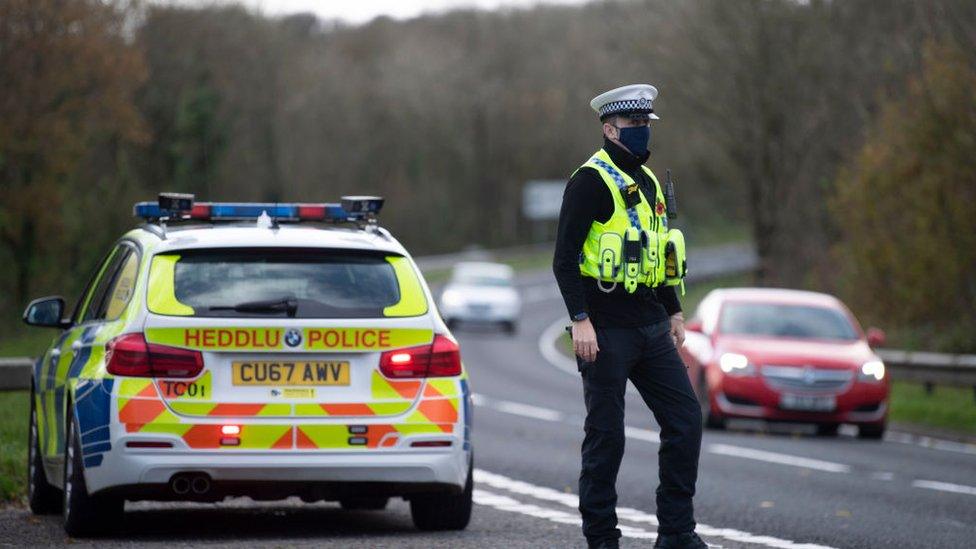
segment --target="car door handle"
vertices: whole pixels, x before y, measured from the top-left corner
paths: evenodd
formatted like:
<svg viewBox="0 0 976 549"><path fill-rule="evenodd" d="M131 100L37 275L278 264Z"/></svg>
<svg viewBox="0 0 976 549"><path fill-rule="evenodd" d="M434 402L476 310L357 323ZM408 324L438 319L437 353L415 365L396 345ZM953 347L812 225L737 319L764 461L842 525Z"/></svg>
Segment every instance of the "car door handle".
<svg viewBox="0 0 976 549"><path fill-rule="evenodd" d="M83 345L81 340L80 339L75 341L71 344L71 349L74 353L75 352L79 351L82 347Z"/></svg>
<svg viewBox="0 0 976 549"><path fill-rule="evenodd" d="M52 349L50 352L50 356L53 358L58 358L61 354L61 350L56 348L57 349Z"/></svg>

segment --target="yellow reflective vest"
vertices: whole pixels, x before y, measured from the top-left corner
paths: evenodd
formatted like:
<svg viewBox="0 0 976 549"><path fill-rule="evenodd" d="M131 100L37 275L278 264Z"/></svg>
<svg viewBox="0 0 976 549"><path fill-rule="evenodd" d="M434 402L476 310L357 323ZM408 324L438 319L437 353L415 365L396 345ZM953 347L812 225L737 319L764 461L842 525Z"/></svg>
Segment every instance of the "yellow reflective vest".
<svg viewBox="0 0 976 549"><path fill-rule="evenodd" d="M664 199L661 187L651 170L644 166L642 168L656 186L653 207L632 178L614 165L608 153L601 148L582 166L594 169L600 175L613 197L614 210L609 220L602 222L594 220L584 243L580 259L581 275L597 279L602 290L610 292L621 282L628 293L633 293L642 284L652 287L681 284L686 272L685 244L683 235L679 229L669 229Z"/></svg>

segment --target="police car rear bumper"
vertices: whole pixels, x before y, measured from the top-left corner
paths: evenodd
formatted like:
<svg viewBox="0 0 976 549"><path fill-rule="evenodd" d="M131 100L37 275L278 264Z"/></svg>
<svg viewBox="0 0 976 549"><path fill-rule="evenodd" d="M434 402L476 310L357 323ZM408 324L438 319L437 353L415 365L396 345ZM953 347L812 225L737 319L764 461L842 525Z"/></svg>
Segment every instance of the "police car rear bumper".
<svg viewBox="0 0 976 549"><path fill-rule="evenodd" d="M215 496L230 488L228 495L258 495L270 488L288 495L303 495L310 490L342 491L341 485L365 487L389 496L432 491L450 492L462 490L468 474L470 454L457 445L449 448L400 451L365 452L211 451L186 451L170 449L138 449L124 448L108 452L100 466L84 470L90 493L109 492L133 499L207 499L174 497L169 488L174 476L183 474L204 475L212 482Z"/></svg>

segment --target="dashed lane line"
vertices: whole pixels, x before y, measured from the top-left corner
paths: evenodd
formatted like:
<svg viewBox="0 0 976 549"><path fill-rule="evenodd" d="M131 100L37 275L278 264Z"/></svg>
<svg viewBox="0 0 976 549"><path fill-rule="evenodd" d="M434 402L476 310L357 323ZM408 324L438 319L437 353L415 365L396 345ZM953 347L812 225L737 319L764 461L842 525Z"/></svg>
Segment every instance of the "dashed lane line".
<svg viewBox="0 0 976 549"><path fill-rule="evenodd" d="M730 456L804 468L834 473L848 473L852 470L848 465L821 460L743 447L717 443L709 445L708 451L714 454Z"/></svg>
<svg viewBox="0 0 976 549"><path fill-rule="evenodd" d="M916 480L912 482L912 487L935 490L954 493L970 495L976 496L976 487L951 483L938 481L926 480Z"/></svg>
<svg viewBox="0 0 976 549"><path fill-rule="evenodd" d="M474 469L474 479L477 486L474 494L475 502L502 510L520 513L564 524L580 525L581 521L576 513L570 513L523 502L506 495L501 495L484 489L499 490L577 509L579 503L577 495L539 486L480 469ZM753 544L782 549L832 549L828 546L809 543L803 543L771 536L758 535L736 529L712 527L706 524L698 523L696 530L701 536L723 538L730 541ZM623 524L619 526L624 537L645 539L655 539L658 522L655 516L633 508L617 507L619 521L649 525L655 530L644 527L637 527ZM721 547L713 544L709 547Z"/></svg>
<svg viewBox="0 0 976 549"><path fill-rule="evenodd" d="M753 449L734 445L715 443L706 447L710 453L715 454L822 471L833 473L849 473L852 469L848 465L827 461L780 453ZM551 422L560 422L579 427L581 422L580 418L574 418L556 410L527 404L491 398L475 393L472 398L476 406L486 407L499 412ZM625 426L624 433L627 438L656 444L660 443L660 434L656 431L629 426Z"/></svg>

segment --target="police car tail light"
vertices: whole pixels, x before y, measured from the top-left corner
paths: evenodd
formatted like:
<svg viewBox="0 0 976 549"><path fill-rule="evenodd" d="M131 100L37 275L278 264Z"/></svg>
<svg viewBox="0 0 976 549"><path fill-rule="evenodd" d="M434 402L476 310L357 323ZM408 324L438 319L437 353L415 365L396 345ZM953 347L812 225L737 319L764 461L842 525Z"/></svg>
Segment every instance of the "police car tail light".
<svg viewBox="0 0 976 549"><path fill-rule="evenodd" d="M432 346L432 350L428 372L428 377L451 376L460 375L462 371L459 347L456 342L442 335L436 335Z"/></svg>
<svg viewBox="0 0 976 549"><path fill-rule="evenodd" d="M380 371L389 378L412 378L454 376L461 374L461 364L459 347L456 342L442 335L436 335L432 344L385 352L380 355Z"/></svg>
<svg viewBox="0 0 976 549"><path fill-rule="evenodd" d="M140 377L191 378L197 376L203 370L203 358L200 352L147 343L142 333L133 333L117 337L106 344L106 362L108 372L114 375Z"/></svg>

